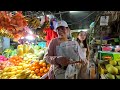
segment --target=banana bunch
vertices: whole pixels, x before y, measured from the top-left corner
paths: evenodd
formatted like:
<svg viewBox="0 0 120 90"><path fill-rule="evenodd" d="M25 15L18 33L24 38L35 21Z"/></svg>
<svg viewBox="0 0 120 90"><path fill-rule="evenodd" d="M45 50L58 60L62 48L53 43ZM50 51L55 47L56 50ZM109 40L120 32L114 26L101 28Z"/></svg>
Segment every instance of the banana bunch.
<svg viewBox="0 0 120 90"><path fill-rule="evenodd" d="M40 25L40 20L38 18L34 17L30 18L27 18L27 19L29 26L35 29L39 27Z"/></svg>
<svg viewBox="0 0 120 90"><path fill-rule="evenodd" d="M3 29L1 29L0 32L0 36L4 37L13 38L14 36L10 33L7 31Z"/></svg>
<svg viewBox="0 0 120 90"><path fill-rule="evenodd" d="M7 49L3 52L10 53L13 51L11 49Z"/></svg>
<svg viewBox="0 0 120 90"><path fill-rule="evenodd" d="M45 28L43 29L46 29L50 27L50 22L48 21L49 22L45 22Z"/></svg>
<svg viewBox="0 0 120 90"><path fill-rule="evenodd" d="M9 58L12 52L12 50L10 49L6 49L3 51L3 55L7 57L8 58Z"/></svg>
<svg viewBox="0 0 120 90"><path fill-rule="evenodd" d="M43 31L44 30L40 30L39 33L39 37L44 40L46 35Z"/></svg>

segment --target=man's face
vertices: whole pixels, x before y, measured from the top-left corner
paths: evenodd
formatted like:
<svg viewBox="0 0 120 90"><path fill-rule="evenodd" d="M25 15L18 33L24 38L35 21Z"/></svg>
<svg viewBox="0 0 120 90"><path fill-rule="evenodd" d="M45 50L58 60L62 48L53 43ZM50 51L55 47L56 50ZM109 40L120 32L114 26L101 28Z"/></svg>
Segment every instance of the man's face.
<svg viewBox="0 0 120 90"><path fill-rule="evenodd" d="M68 31L66 27L62 26L61 26L57 28L57 32L58 36L62 38L67 37L67 35Z"/></svg>

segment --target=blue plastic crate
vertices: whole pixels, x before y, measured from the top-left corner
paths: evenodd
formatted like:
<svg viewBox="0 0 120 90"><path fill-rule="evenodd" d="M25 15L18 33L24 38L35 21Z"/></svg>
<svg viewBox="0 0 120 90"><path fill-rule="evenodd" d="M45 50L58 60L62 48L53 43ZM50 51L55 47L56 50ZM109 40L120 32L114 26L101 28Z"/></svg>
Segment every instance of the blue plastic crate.
<svg viewBox="0 0 120 90"><path fill-rule="evenodd" d="M46 42L39 42L38 45L39 46L43 48L46 47Z"/></svg>

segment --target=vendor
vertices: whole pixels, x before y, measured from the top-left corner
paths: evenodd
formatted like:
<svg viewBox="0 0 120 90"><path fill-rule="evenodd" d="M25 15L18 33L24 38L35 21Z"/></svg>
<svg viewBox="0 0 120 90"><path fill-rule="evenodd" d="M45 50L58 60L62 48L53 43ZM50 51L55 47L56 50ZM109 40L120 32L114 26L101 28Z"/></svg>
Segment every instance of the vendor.
<svg viewBox="0 0 120 90"><path fill-rule="evenodd" d="M47 53L46 53L44 58L47 62L51 64L51 67L49 73L48 71L48 75L49 79L65 79L65 72L68 65L69 63L70 65L70 60L66 57L61 56L57 56L57 54L56 47L58 46L63 42L69 41L70 40L69 35L70 34L69 31L70 29L68 28L68 24L64 21L63 20L58 22L57 31L58 37L52 40L51 41L48 47L48 49ZM83 64L82 70L84 70L84 73L87 65L85 64L88 64L83 62L82 64Z"/></svg>

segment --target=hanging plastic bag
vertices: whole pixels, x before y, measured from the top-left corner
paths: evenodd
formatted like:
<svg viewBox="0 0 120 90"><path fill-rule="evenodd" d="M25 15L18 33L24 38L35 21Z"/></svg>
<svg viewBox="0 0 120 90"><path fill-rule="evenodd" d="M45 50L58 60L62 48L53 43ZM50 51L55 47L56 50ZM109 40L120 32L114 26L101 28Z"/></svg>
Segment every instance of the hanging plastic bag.
<svg viewBox="0 0 120 90"><path fill-rule="evenodd" d="M66 41L68 42L64 42L60 44L61 45L56 47L57 56L63 56L68 58L72 61L70 62L75 62L79 61L82 56L82 60L85 60L85 54L82 53L84 52L81 53L82 50L79 45L76 41ZM65 79L75 79L76 78L77 80L78 74L80 70L75 64L69 64L64 74L61 75L64 76Z"/></svg>

